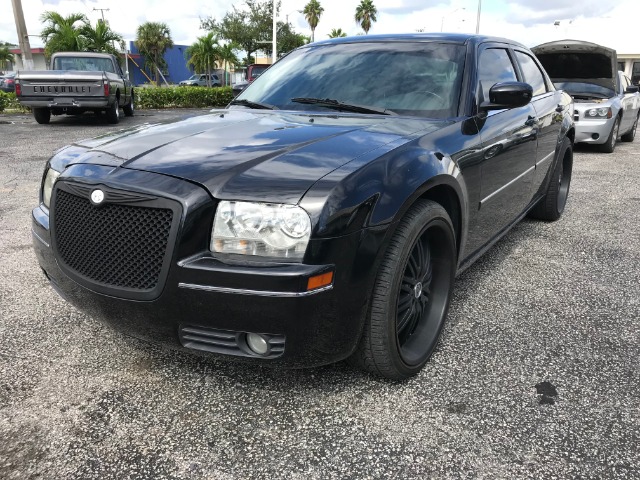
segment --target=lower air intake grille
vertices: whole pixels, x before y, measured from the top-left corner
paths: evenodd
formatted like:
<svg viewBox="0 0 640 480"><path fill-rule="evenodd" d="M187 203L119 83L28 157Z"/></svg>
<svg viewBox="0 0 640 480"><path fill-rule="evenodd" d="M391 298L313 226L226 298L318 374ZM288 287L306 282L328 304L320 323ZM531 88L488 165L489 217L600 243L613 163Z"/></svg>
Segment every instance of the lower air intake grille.
<svg viewBox="0 0 640 480"><path fill-rule="evenodd" d="M189 325L181 325L179 329L179 338L182 345L187 348L204 351L229 355L248 357L256 357L268 359L280 357L284 353L285 343L285 335L265 334L262 335L267 341L269 348L267 355L257 355L251 351L246 342L246 333L233 331L213 329L212 328Z"/></svg>
<svg viewBox="0 0 640 480"><path fill-rule="evenodd" d="M107 286L137 291L149 291L155 289L158 284L167 248L172 222L173 213L171 209L155 208L115 204L107 204L97 208L86 198L58 189L53 213L55 244L59 257L70 270L93 282Z"/></svg>

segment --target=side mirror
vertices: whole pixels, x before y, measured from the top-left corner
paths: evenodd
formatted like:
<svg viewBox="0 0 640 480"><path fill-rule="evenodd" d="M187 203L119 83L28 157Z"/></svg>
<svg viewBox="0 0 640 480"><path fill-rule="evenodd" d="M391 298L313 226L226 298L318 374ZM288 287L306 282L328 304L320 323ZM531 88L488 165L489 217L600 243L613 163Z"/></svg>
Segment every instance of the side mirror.
<svg viewBox="0 0 640 480"><path fill-rule="evenodd" d="M626 88L625 93L631 94L636 93L637 93L640 91L640 87L635 85L631 85Z"/></svg>
<svg viewBox="0 0 640 480"><path fill-rule="evenodd" d="M505 82L499 83L492 86L489 93L490 102L484 102L480 105L480 109L485 110L490 110L514 108L525 106L531 101L533 93L531 85L521 82Z"/></svg>

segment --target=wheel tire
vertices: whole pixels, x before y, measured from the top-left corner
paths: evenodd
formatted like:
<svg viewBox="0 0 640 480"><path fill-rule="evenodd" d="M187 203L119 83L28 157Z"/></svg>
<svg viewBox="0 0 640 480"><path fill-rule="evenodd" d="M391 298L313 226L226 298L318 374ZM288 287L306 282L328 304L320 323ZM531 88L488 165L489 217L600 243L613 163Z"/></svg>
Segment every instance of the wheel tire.
<svg viewBox="0 0 640 480"><path fill-rule="evenodd" d="M50 109L45 107L38 107L33 109L33 113L34 117L38 124L50 124L51 113Z"/></svg>
<svg viewBox="0 0 640 480"><path fill-rule="evenodd" d="M117 124L119 121L119 98L116 98L116 100L106 111L107 119L108 123L113 124Z"/></svg>
<svg viewBox="0 0 640 480"><path fill-rule="evenodd" d="M616 144L619 133L620 118L617 117L612 128L612 130L606 142L600 146L600 150L605 153L613 153L615 149Z"/></svg>
<svg viewBox="0 0 640 480"><path fill-rule="evenodd" d="M456 270L456 248L454 228L445 209L434 201L421 200L412 207L401 221L393 235L378 271L373 290L369 312L362 336L356 350L349 360L351 364L370 372L392 380L402 380L417 374L429 359L435 348L447 314Z"/></svg>
<svg viewBox="0 0 640 480"><path fill-rule="evenodd" d="M560 218L564 210L567 201L571 179L573 159L573 147L570 140L565 138L561 147L560 153L548 184L546 193L534 209L530 212L530 216L537 219L549 221L554 221Z"/></svg>
<svg viewBox="0 0 640 480"><path fill-rule="evenodd" d="M634 123L630 131L620 137L623 142L633 142L634 140L638 124L638 118L640 117L640 113L636 118Z"/></svg>
<svg viewBox="0 0 640 480"><path fill-rule="evenodd" d="M123 107L123 109L125 116L130 117L134 115L134 111L135 107L134 103L135 97L134 93L132 90L129 103Z"/></svg>

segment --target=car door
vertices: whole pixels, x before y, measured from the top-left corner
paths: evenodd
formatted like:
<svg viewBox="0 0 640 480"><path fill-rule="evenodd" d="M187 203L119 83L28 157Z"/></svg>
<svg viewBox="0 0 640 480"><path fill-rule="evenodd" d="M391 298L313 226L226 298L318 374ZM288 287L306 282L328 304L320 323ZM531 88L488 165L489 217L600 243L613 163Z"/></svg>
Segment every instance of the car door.
<svg viewBox="0 0 640 480"><path fill-rule="evenodd" d="M533 106L529 104L522 107L484 112L478 113L479 134L482 142L481 179L481 192L476 219L476 228L470 229L469 247L471 252L481 247L508 226L524 211L530 200L535 167L537 143L536 112ZM496 83L518 80L517 72L510 49L506 45L483 44L477 56L477 105L489 100L489 90Z"/></svg>
<svg viewBox="0 0 640 480"><path fill-rule="evenodd" d="M622 110L623 110L622 120L620 126L620 133L623 134L629 131L633 125L637 117L640 106L640 95L637 91L631 92L626 90L631 86L631 82L629 78L621 72L619 72L619 84Z"/></svg>
<svg viewBox="0 0 640 480"><path fill-rule="evenodd" d="M562 93L555 89L537 61L529 52L515 47L514 52L520 71L521 80L531 85L533 90L533 94L531 104L536 111L537 125L537 149L535 165L535 171L532 186L531 195L529 201L536 197L539 191L551 165L557 146L563 119L562 113Z"/></svg>

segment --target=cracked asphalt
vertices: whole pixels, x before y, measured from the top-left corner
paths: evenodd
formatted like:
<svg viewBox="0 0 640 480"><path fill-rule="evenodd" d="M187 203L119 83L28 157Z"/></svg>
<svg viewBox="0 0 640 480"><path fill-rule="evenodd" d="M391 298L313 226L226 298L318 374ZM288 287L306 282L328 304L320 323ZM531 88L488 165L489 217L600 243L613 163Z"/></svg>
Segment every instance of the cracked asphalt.
<svg viewBox="0 0 640 480"><path fill-rule="evenodd" d="M640 141L618 144L615 154L602 154L583 147L576 152L569 203L562 219L554 224L525 220L457 280L450 313L439 348L420 376L400 384L379 380L340 364L309 370L276 370L169 351L123 336L71 307L55 294L41 273L31 247L30 212L36 204L44 164L53 151L70 142L136 124L206 111L143 111L115 126L103 124L96 117L54 118L50 126L40 126L28 115L0 115L0 479L223 479L278 478L294 479L403 478L640 478Z"/></svg>

